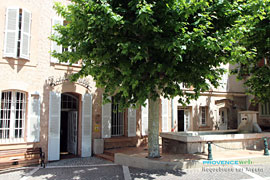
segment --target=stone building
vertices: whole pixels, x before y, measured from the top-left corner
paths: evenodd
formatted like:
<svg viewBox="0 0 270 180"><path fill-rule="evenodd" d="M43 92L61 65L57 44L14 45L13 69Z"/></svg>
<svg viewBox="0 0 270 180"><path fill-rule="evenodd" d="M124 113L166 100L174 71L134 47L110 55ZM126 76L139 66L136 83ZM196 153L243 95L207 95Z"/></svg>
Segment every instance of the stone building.
<svg viewBox="0 0 270 180"><path fill-rule="evenodd" d="M114 148L126 146L139 146L145 143L148 132L148 106L137 109L128 109L123 112L118 111L117 104L108 104L102 105L102 90L95 87L95 83L91 77L84 78L72 83L68 79L70 75L80 70L80 63L76 64L60 63L50 55L50 51L55 50L59 52L68 50L49 40L49 36L54 33L53 26L58 23L63 24L63 19L59 18L53 9L53 1L31 0L12 0L8 1L0 1L0 77L2 77L0 81L0 150L9 149L36 147L41 147L46 154L46 161L58 160L65 154L71 154L81 157L87 157L93 155L93 150ZM238 111L247 109L247 99L241 82L236 82L235 77L226 75L222 80L223 86L205 93L196 101L185 107L177 103L177 98L170 100L161 98L160 109L160 132L176 131L228 129L237 128L237 121ZM65 4L71 3L67 0L57 0ZM232 68L228 64L226 68Z"/></svg>
<svg viewBox="0 0 270 180"><path fill-rule="evenodd" d="M70 75L80 70L80 63L70 65L67 63L59 63L58 60L52 57L49 52L55 50L59 52L67 50L49 40L49 36L54 33L53 26L58 23L63 24L63 19L59 18L53 8L53 1L31 0L0 1L0 42L0 75L2 78L0 88L0 97L1 101L0 112L0 150L9 149L36 147L41 147L46 154L46 160L60 160L62 154L68 153L81 157L91 156L95 146L102 147L106 149L127 146L138 146L146 141L144 137L147 133L147 122L142 124L142 118L147 118L147 115L142 115L141 108L136 110L130 108L124 112L118 111L117 104L108 104L102 105L102 90L96 88L95 83L91 77L80 79L72 84L68 79ZM65 4L71 3L67 0L58 0ZM104 141L97 141L93 145L94 139L101 139ZM147 108L143 108L143 112L147 114Z"/></svg>

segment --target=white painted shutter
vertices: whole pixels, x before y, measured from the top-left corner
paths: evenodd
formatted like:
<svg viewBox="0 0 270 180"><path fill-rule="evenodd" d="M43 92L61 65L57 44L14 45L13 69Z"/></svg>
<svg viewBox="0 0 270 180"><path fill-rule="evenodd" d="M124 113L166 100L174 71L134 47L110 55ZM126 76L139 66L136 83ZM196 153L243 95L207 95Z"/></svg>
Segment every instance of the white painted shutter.
<svg viewBox="0 0 270 180"><path fill-rule="evenodd" d="M49 120L48 139L48 159L49 161L58 160L60 159L60 125L61 99L61 95L60 93L52 92L51 90L50 94L49 113Z"/></svg>
<svg viewBox="0 0 270 180"><path fill-rule="evenodd" d="M17 48L18 36L19 28L18 30L19 24L18 26L19 14L19 8L7 8L6 15L5 39L4 46L4 57L11 57L16 58L17 56Z"/></svg>
<svg viewBox="0 0 270 180"><path fill-rule="evenodd" d="M168 99L162 99L162 132L169 132L168 119Z"/></svg>
<svg viewBox="0 0 270 180"><path fill-rule="evenodd" d="M228 73L227 72L223 74L223 76L222 81L224 82L222 82L224 87L223 88L226 92L227 88L227 84L228 78Z"/></svg>
<svg viewBox="0 0 270 180"><path fill-rule="evenodd" d="M58 44L54 41L51 41L51 52L56 51L58 53L62 53L62 46L60 45L56 45ZM55 31L53 27L57 24L59 24L63 25L63 20L61 19L52 19L52 34L57 35L58 35L60 34L56 31ZM52 55L51 58L51 62L56 63L58 63L58 59L53 57Z"/></svg>
<svg viewBox="0 0 270 180"><path fill-rule="evenodd" d="M183 124L185 124L184 131L188 131L190 126L190 110L189 109L185 109L184 112L184 119L185 123Z"/></svg>
<svg viewBox="0 0 270 180"><path fill-rule="evenodd" d="M146 105L145 107L141 106L141 111L142 127L142 134L143 136L148 135L148 100L145 101Z"/></svg>
<svg viewBox="0 0 270 180"><path fill-rule="evenodd" d="M132 108L128 108L128 137L132 137L136 136L136 127L137 123L135 122L137 122L136 119L136 109Z"/></svg>
<svg viewBox="0 0 270 180"><path fill-rule="evenodd" d="M92 148L91 143L92 145L92 138L91 140L92 134L92 99L90 94L85 94L83 98L83 105L82 110L83 108L82 117L82 151L81 156L84 157L90 157L92 154Z"/></svg>
<svg viewBox="0 0 270 180"><path fill-rule="evenodd" d="M110 138L111 136L111 111L112 113L111 103L107 103L107 104L102 105L102 138Z"/></svg>
<svg viewBox="0 0 270 180"><path fill-rule="evenodd" d="M23 10L22 13L22 19L21 34L20 51L20 57L25 59L29 59L30 49L30 38L31 20L31 13L26 10Z"/></svg>
<svg viewBox="0 0 270 180"><path fill-rule="evenodd" d="M29 101L28 108L28 113L27 130L27 142L39 142L40 140L40 100L39 96L35 97L31 96L31 93L29 96L28 103Z"/></svg>

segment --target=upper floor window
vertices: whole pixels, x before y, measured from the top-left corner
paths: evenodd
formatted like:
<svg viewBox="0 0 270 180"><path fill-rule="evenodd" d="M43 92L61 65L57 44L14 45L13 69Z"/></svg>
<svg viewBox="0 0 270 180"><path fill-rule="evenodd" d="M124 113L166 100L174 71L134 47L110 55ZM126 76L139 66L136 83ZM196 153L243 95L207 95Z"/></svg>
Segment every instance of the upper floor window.
<svg viewBox="0 0 270 180"><path fill-rule="evenodd" d="M228 72L225 72L222 76L220 81L219 82L218 90L221 91L226 91L227 90L228 82Z"/></svg>
<svg viewBox="0 0 270 180"><path fill-rule="evenodd" d="M4 140L5 141L11 141L11 142L19 140L24 138L25 124L26 102L26 94L22 92L16 91L6 91L1 93L0 112L0 142Z"/></svg>
<svg viewBox="0 0 270 180"><path fill-rule="evenodd" d="M5 30L4 51L4 57L21 58L25 59L29 59L30 49L29 51L30 45L30 39L31 17L31 13L28 11L24 9L16 8L7 8L6 13L6 23Z"/></svg>
<svg viewBox="0 0 270 180"><path fill-rule="evenodd" d="M264 103L265 104L261 103L260 106L260 111L259 111L261 116L270 116L270 103L268 102Z"/></svg>
<svg viewBox="0 0 270 180"><path fill-rule="evenodd" d="M74 48L66 47L62 47L62 45L58 45L57 42L53 41L52 40L51 48L51 52L56 51L58 53L67 52L65 51L74 52L75 50ZM56 35L56 36L60 34L58 32L54 30L54 26L59 24L62 25L66 26L68 23L69 22L61 19L52 19L52 34ZM52 56L51 57L51 62L55 63L59 63L59 60L56 58ZM61 64L68 65L71 63L69 62L61 62ZM79 64L79 62L71 64L74 65L78 66Z"/></svg>

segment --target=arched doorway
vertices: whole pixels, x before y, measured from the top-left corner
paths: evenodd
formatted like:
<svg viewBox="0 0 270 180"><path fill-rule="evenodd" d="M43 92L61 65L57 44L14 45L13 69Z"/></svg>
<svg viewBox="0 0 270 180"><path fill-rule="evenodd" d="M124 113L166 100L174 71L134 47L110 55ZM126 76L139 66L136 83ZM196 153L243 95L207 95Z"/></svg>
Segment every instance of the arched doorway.
<svg viewBox="0 0 270 180"><path fill-rule="evenodd" d="M78 153L78 110L79 106L78 102L79 102L78 98L76 94L68 93L65 93L61 94L61 114L60 135L60 151L61 159L64 158L76 156Z"/></svg>

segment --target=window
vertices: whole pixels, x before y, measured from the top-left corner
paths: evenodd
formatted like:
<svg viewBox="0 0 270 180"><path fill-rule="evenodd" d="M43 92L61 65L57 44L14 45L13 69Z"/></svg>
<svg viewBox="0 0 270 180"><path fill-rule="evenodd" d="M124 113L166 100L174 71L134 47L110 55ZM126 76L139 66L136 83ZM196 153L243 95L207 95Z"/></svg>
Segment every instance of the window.
<svg viewBox="0 0 270 180"><path fill-rule="evenodd" d="M26 10L17 8L8 8L6 14L6 24L5 33L4 52L4 56L7 57L18 58L29 59L30 36L31 18L31 13Z"/></svg>
<svg viewBox="0 0 270 180"><path fill-rule="evenodd" d="M201 107L201 125L206 125L207 115L207 107Z"/></svg>
<svg viewBox="0 0 270 180"><path fill-rule="evenodd" d="M113 136L120 136L124 135L124 116L123 112L120 112L118 106L119 105L115 103L113 97L112 100L112 117L111 134Z"/></svg>
<svg viewBox="0 0 270 180"><path fill-rule="evenodd" d="M270 103L268 102L267 102L263 104L261 102L260 107L260 115L263 116L270 116Z"/></svg>
<svg viewBox="0 0 270 180"><path fill-rule="evenodd" d="M51 52L56 51L58 53L67 52L67 51L71 52L75 52L75 48L66 47L62 47L62 45L58 45L55 41L52 41L51 48ZM54 30L54 26L59 24L62 25L66 26L68 23L68 21L65 21L61 19L53 19L52 22L52 34L57 35L55 36L59 35L57 31ZM58 59L51 56L51 62L55 63L59 63L59 60ZM68 65L71 63L69 62L61 62L61 64ZM73 65L78 66L79 64L79 62L72 64Z"/></svg>
<svg viewBox="0 0 270 180"><path fill-rule="evenodd" d="M227 86L228 82L227 83L228 79L228 72L224 72L224 74L222 76L220 81L219 82L218 90L222 91L226 91L227 90Z"/></svg>
<svg viewBox="0 0 270 180"><path fill-rule="evenodd" d="M25 93L20 92L16 91L9 91L5 92L2 92L1 95L0 117L0 141L7 140L15 140L22 139L23 141L24 136L25 122L26 102L26 97Z"/></svg>
<svg viewBox="0 0 270 180"><path fill-rule="evenodd" d="M78 105L78 101L77 98L76 98L69 94L62 94L61 97L61 109L64 110L69 110L69 111L73 110L77 110Z"/></svg>

